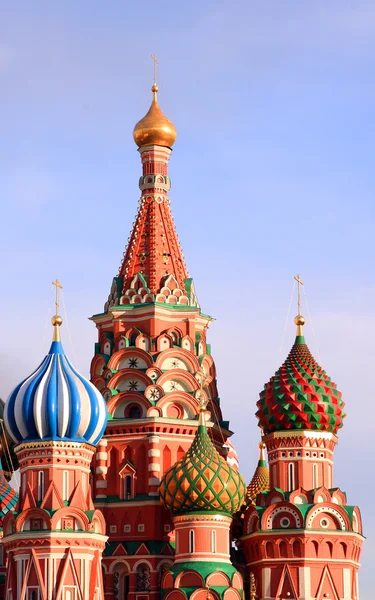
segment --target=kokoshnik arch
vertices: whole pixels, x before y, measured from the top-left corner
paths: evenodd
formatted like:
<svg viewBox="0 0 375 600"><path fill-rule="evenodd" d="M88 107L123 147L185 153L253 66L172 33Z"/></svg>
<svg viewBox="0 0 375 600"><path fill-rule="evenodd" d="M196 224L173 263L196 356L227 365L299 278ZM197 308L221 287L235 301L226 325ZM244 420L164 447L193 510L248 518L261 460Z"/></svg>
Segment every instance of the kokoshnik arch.
<svg viewBox="0 0 375 600"><path fill-rule="evenodd" d="M64 353L60 339L61 318L58 314L58 280L51 349L36 371L17 386L5 404L2 443L4 470L0 470L0 515L2 531L0 579L0 597L9 600L286 600L358 600L359 557L363 538L359 508L347 504L345 493L333 484L333 454L345 413L340 391L311 355L305 341L299 301L296 340L285 362L264 387L257 402L257 415L262 433L258 466L247 488L238 470L238 459L230 440L229 422L223 419L216 381L216 369L206 334L212 318L200 309L193 280L188 273L170 209L168 162L178 133L160 109L155 78L150 109L133 130L142 165L139 208L118 273L114 278L103 311L91 317L98 330L90 382L77 372ZM21 481L19 495L9 485L11 473L19 465Z"/></svg>

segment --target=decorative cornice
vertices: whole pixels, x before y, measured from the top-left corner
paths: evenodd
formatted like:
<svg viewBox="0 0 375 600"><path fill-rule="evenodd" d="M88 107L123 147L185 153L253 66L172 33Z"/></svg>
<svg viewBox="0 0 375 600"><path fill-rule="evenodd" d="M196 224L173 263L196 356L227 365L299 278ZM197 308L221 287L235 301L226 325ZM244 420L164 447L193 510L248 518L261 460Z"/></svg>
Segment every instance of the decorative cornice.
<svg viewBox="0 0 375 600"><path fill-rule="evenodd" d="M84 449L93 453L95 450L95 446L85 443L71 441L57 440L42 440L38 441L31 441L29 442L25 441L15 446L15 451L17 454L23 450L27 449L58 448L67 448Z"/></svg>
<svg viewBox="0 0 375 600"><path fill-rule="evenodd" d="M173 521L175 525L179 523L186 522L206 521L224 523L231 524L232 518L225 515L219 514L210 514L204 513L206 514L193 513L195 514L190 514L177 516L173 517Z"/></svg>

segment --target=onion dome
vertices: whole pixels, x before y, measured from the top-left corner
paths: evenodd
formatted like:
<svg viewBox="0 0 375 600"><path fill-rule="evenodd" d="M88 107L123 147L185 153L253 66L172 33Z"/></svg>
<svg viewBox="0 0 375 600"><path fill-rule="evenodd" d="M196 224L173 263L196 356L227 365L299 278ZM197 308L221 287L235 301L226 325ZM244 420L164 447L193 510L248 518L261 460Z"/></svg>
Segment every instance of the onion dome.
<svg viewBox="0 0 375 600"><path fill-rule="evenodd" d="M5 476L3 471L1 461L0 464L0 528L2 525L3 519L7 513L14 508L18 501L18 495L16 491L12 488L10 484L7 480Z"/></svg>
<svg viewBox="0 0 375 600"><path fill-rule="evenodd" d="M204 407L200 412L198 429L191 447L181 459L165 473L159 488L161 501L167 510L176 515L198 512L222 513L231 516L238 510L243 502L245 493L245 484L242 476L225 461L215 448L208 434L204 420Z"/></svg>
<svg viewBox="0 0 375 600"><path fill-rule="evenodd" d="M172 147L177 137L177 132L175 127L172 122L165 117L159 106L157 97L158 87L155 83L151 88L153 95L152 103L149 110L145 116L135 125L133 132L133 138L138 147L149 145L157 145L169 147Z"/></svg>
<svg viewBox="0 0 375 600"><path fill-rule="evenodd" d="M342 397L335 384L313 357L305 341L303 332L304 318L300 314L294 319L297 326L297 334L295 342L285 362L265 386L257 403L258 410L256 414L260 425L266 435L276 431L293 430L312 430L336 433L342 426L345 415Z"/></svg>
<svg viewBox="0 0 375 600"><path fill-rule="evenodd" d="M270 491L270 478L269 469L266 462L264 452L266 446L262 441L259 445L260 450L258 463L252 479L247 488L246 496L247 496L248 503L255 504L256 498L259 493L266 492Z"/></svg>
<svg viewBox="0 0 375 600"><path fill-rule="evenodd" d="M18 444L24 441L57 440L83 442L95 446L102 436L107 422L107 412L105 402L97 388L75 370L65 354L60 339L60 333L59 329L62 323L61 317L56 314L52 319L54 330L53 340L49 352L40 365L33 373L18 385L10 395L5 406L4 419L7 429L14 441Z"/></svg>

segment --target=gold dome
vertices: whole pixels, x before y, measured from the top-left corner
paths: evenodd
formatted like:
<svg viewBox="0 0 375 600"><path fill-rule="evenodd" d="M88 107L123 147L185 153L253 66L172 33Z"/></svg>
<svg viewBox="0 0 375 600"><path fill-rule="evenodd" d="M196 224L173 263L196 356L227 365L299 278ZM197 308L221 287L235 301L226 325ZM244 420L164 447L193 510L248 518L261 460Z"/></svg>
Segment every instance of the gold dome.
<svg viewBox="0 0 375 600"><path fill-rule="evenodd" d="M177 133L176 129L172 122L167 119L159 107L157 96L158 88L155 83L152 87L153 99L149 110L145 117L136 124L133 131L133 138L138 147L141 147L147 145L156 145L172 147L176 139Z"/></svg>

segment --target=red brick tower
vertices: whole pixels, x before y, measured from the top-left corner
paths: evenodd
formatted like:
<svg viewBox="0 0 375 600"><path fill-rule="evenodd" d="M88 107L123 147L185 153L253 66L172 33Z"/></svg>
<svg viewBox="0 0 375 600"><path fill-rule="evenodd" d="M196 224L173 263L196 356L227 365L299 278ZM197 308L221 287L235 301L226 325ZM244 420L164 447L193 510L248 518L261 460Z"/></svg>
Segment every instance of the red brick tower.
<svg viewBox="0 0 375 600"><path fill-rule="evenodd" d="M260 394L257 414L268 454L270 469L270 490L258 493L255 505L249 505L244 515L241 545L257 596L263 600L358 600L358 580L359 558L363 538L360 512L357 506L348 506L345 493L333 485L333 455L337 440L337 432L345 415L341 395L336 386L313 358L305 342L303 331L304 319L299 313L295 320L297 327L297 337L288 357Z"/></svg>
<svg viewBox="0 0 375 600"><path fill-rule="evenodd" d="M201 312L195 293L193 281L189 278L170 210L168 164L176 134L175 126L162 114L157 97L158 87L153 85L150 111L134 128L134 139L141 155L142 173L139 184L141 195L138 212L118 274L113 280L111 290L103 312L92 317L98 329L98 341L91 367L91 380L103 394L107 402L109 418L105 436L99 445L94 465L95 473L94 488L95 504L104 513L109 541L103 557L106 599L158 598L162 571L173 563L174 537L172 519L160 503L158 489L162 476L190 447L197 429L199 399L207 398L212 420L208 423L215 444L224 457L230 451L232 463L236 463L235 453L229 445L223 447L229 434L226 424L222 423L216 381L215 365L206 340L206 331L212 319Z"/></svg>

